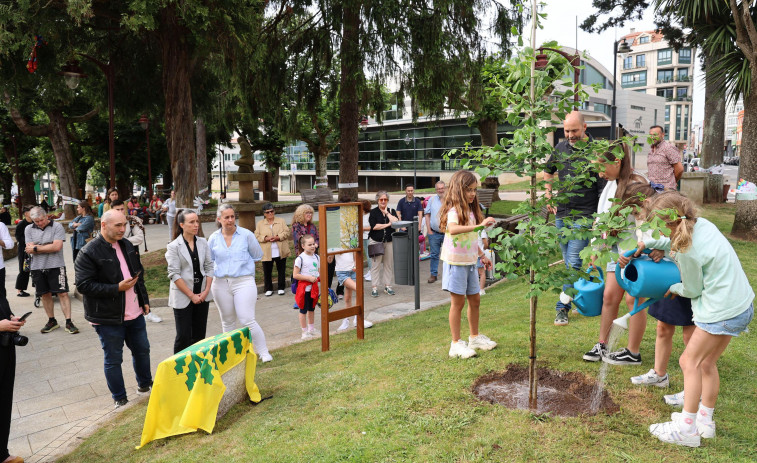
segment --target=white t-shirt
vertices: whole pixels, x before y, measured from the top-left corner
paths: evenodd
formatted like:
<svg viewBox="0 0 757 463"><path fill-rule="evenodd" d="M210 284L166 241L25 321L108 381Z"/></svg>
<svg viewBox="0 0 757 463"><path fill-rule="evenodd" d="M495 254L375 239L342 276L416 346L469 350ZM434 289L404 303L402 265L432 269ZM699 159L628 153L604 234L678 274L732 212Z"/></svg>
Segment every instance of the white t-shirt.
<svg viewBox="0 0 757 463"><path fill-rule="evenodd" d="M271 256L272 258L276 258L280 256L280 251L277 242L271 242ZM273 233L273 228L274 224L269 224L270 227Z"/></svg>
<svg viewBox="0 0 757 463"><path fill-rule="evenodd" d="M353 253L345 253L343 254L337 254L335 257L336 264L335 265L335 271L340 272L344 271L346 272L351 271L355 269L355 262Z"/></svg>
<svg viewBox="0 0 757 463"><path fill-rule="evenodd" d="M301 274L310 276L319 277L320 275L319 257L317 254L309 255L304 252L303 251L295 260L294 266L299 268ZM310 291L313 285L309 284L305 289L306 291Z"/></svg>
<svg viewBox="0 0 757 463"><path fill-rule="evenodd" d="M370 230L369 217L370 214L364 214L363 217L363 240L368 239Z"/></svg>

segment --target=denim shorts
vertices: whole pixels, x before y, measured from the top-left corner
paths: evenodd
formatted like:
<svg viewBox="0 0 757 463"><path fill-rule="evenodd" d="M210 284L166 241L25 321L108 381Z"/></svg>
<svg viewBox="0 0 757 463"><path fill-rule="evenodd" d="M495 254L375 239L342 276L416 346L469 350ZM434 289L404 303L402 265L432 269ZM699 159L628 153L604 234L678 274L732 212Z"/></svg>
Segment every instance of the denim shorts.
<svg viewBox="0 0 757 463"><path fill-rule="evenodd" d="M695 321L696 326L710 334L715 335L727 335L735 337L747 330L747 327L752 320L754 315L754 305L750 304L749 308L740 314L730 319L712 323L704 323Z"/></svg>
<svg viewBox="0 0 757 463"><path fill-rule="evenodd" d="M484 266L481 261L481 260L480 256L477 261L476 268L479 269L484 268Z"/></svg>
<svg viewBox="0 0 757 463"><path fill-rule="evenodd" d="M353 281L357 282L356 273L356 271L336 271L336 275L338 279L338 283L339 285L343 285L346 280L351 278Z"/></svg>
<svg viewBox="0 0 757 463"><path fill-rule="evenodd" d="M471 265L451 265L444 261L442 283L442 289L451 293L461 295L471 295L480 293L479 276L475 264Z"/></svg>

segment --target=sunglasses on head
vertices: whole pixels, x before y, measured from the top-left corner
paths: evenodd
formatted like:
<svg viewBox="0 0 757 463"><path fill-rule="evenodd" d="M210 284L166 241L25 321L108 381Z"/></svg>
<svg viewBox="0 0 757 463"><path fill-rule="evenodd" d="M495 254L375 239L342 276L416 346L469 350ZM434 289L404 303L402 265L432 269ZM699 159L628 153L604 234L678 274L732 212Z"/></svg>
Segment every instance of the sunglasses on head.
<svg viewBox="0 0 757 463"><path fill-rule="evenodd" d="M262 212L265 214L272 213L274 213L274 210L267 210Z"/></svg>

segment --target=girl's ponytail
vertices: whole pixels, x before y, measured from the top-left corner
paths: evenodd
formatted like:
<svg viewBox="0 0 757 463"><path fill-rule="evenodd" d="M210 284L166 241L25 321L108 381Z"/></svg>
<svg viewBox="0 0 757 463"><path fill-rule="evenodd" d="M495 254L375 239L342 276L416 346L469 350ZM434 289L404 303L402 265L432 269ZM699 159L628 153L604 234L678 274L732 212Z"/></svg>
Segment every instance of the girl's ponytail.
<svg viewBox="0 0 757 463"><path fill-rule="evenodd" d="M694 227L697 221L698 213L696 206L690 199L677 192L672 191L656 194L644 208L649 211L650 216L659 215L668 225L677 223L677 229L675 234L670 237L671 241L671 250L678 252L685 252L691 247Z"/></svg>

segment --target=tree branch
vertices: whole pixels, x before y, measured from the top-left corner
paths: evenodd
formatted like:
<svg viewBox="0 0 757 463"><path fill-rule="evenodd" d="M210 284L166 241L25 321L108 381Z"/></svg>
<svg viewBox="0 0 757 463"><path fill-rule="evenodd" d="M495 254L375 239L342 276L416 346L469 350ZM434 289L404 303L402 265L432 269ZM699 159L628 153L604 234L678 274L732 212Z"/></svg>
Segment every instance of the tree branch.
<svg viewBox="0 0 757 463"><path fill-rule="evenodd" d="M31 126L23 117L18 110L11 106L10 101L10 97L6 91L5 96L5 101L14 122L21 132L28 136L41 137L49 136L51 126L47 125Z"/></svg>
<svg viewBox="0 0 757 463"><path fill-rule="evenodd" d="M741 12L735 0L729 0L730 7L733 15L736 27L736 42L738 46L750 61L754 59L753 48L752 44L756 42L749 43L749 34ZM747 2L742 2L742 7L746 6L746 11L748 15L748 6Z"/></svg>
<svg viewBox="0 0 757 463"><path fill-rule="evenodd" d="M79 116L74 116L67 118L68 123L69 122L82 122L86 121L90 119L99 113L99 108L96 108L83 115Z"/></svg>

